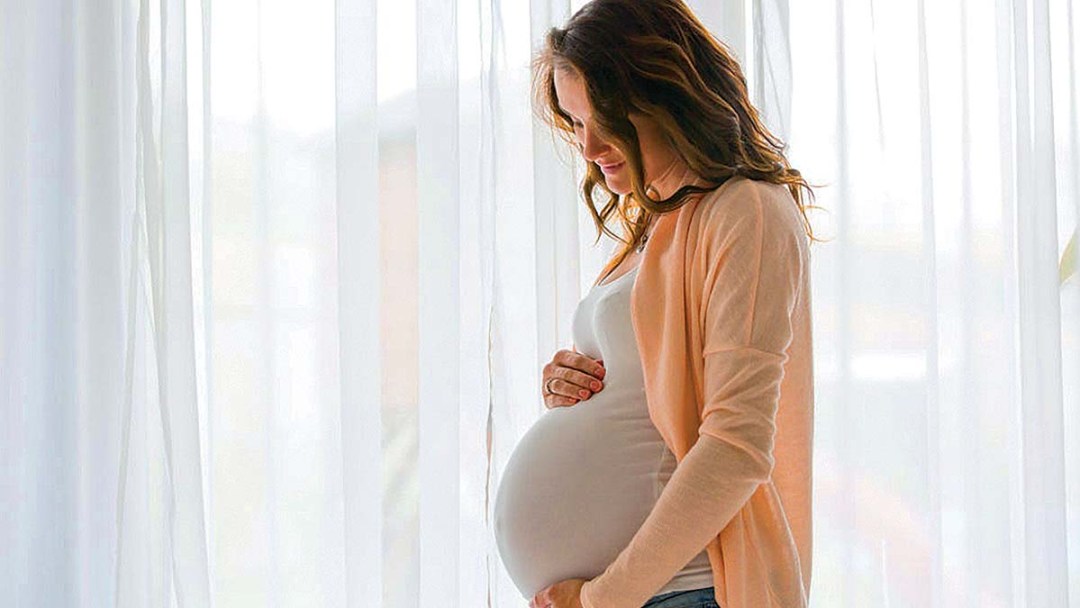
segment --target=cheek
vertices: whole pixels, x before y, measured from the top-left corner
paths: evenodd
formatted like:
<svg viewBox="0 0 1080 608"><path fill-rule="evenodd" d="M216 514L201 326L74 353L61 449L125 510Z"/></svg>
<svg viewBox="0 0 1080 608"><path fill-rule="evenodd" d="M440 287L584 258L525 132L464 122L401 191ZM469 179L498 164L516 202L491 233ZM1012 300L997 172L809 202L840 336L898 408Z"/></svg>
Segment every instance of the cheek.
<svg viewBox="0 0 1080 608"><path fill-rule="evenodd" d="M646 169L651 167L657 148L657 142L651 137L647 136L639 138L639 142L642 158L642 163Z"/></svg>
<svg viewBox="0 0 1080 608"><path fill-rule="evenodd" d="M663 160L671 146L667 142L666 138L660 131L657 125L650 121L640 121L635 121L642 158L643 169L647 176L656 168L658 164L663 164Z"/></svg>

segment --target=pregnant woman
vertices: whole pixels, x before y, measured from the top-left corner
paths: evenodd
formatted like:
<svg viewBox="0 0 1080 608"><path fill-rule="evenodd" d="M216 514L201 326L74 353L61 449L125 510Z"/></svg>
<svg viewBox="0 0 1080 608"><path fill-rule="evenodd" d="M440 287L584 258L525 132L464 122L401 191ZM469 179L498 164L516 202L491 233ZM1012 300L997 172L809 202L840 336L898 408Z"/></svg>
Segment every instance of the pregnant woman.
<svg viewBox="0 0 1080 608"><path fill-rule="evenodd" d="M575 13L564 28L552 28L533 66L540 115L588 161L583 194L598 229L625 243L577 307L573 319L574 349L559 351L543 372L544 414L521 439L508 462L496 495L494 531L503 563L532 608L730 608L807 606L810 585L813 398L809 245L813 236L805 213L808 184L785 158L783 144L767 131L749 100L740 67L680 0L593 0ZM624 237L609 232L607 221L617 214ZM609 196L601 212L593 201L596 188Z"/></svg>

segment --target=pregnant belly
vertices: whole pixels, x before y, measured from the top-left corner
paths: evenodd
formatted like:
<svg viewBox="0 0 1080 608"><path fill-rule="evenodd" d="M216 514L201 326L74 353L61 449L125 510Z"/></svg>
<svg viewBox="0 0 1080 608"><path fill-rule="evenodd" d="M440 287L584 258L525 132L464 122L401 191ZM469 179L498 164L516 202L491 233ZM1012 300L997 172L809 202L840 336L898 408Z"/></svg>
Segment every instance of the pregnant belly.
<svg viewBox="0 0 1080 608"><path fill-rule="evenodd" d="M660 489L656 478L665 446L643 407L626 407L615 392L603 392L572 407L550 409L523 436L508 461L497 492L493 524L501 560L524 597L530 598L548 585L570 578L592 578L602 573L628 543L649 514Z"/></svg>

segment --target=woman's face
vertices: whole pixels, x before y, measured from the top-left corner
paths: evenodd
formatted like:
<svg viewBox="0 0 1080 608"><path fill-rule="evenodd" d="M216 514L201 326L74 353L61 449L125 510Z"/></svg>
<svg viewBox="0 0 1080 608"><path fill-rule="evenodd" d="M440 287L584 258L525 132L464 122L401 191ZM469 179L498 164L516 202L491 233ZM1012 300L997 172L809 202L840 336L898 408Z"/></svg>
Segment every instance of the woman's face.
<svg viewBox="0 0 1080 608"><path fill-rule="evenodd" d="M609 189L619 195L631 192L630 179L625 157L617 147L600 137L591 118L592 112L583 81L577 73L566 69L555 69L554 83L560 107L571 116L574 122L574 130L579 147L586 160L597 164L604 175ZM646 187L659 177L669 174L677 163L679 158L674 149L663 136L656 122L646 116L631 112L628 117L637 130L644 166Z"/></svg>

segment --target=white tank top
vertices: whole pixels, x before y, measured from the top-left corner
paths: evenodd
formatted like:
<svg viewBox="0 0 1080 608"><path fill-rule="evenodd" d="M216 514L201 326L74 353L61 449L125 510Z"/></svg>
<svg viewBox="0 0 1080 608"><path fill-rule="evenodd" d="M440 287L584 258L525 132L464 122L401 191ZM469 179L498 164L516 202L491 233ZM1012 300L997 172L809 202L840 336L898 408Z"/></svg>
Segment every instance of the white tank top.
<svg viewBox="0 0 1080 608"><path fill-rule="evenodd" d="M543 414L523 436L510 456L498 487L494 512L494 529L500 556L511 578L526 599L554 583L571 578L591 579L601 574L628 543L647 518L677 463L650 419L646 404L642 369L630 315L630 291L637 273L636 267L608 283L594 286L578 305L572 321L575 350L594 359L603 359L606 372L603 390L572 406L551 408ZM715 584L705 548L655 594L704 588Z"/></svg>

